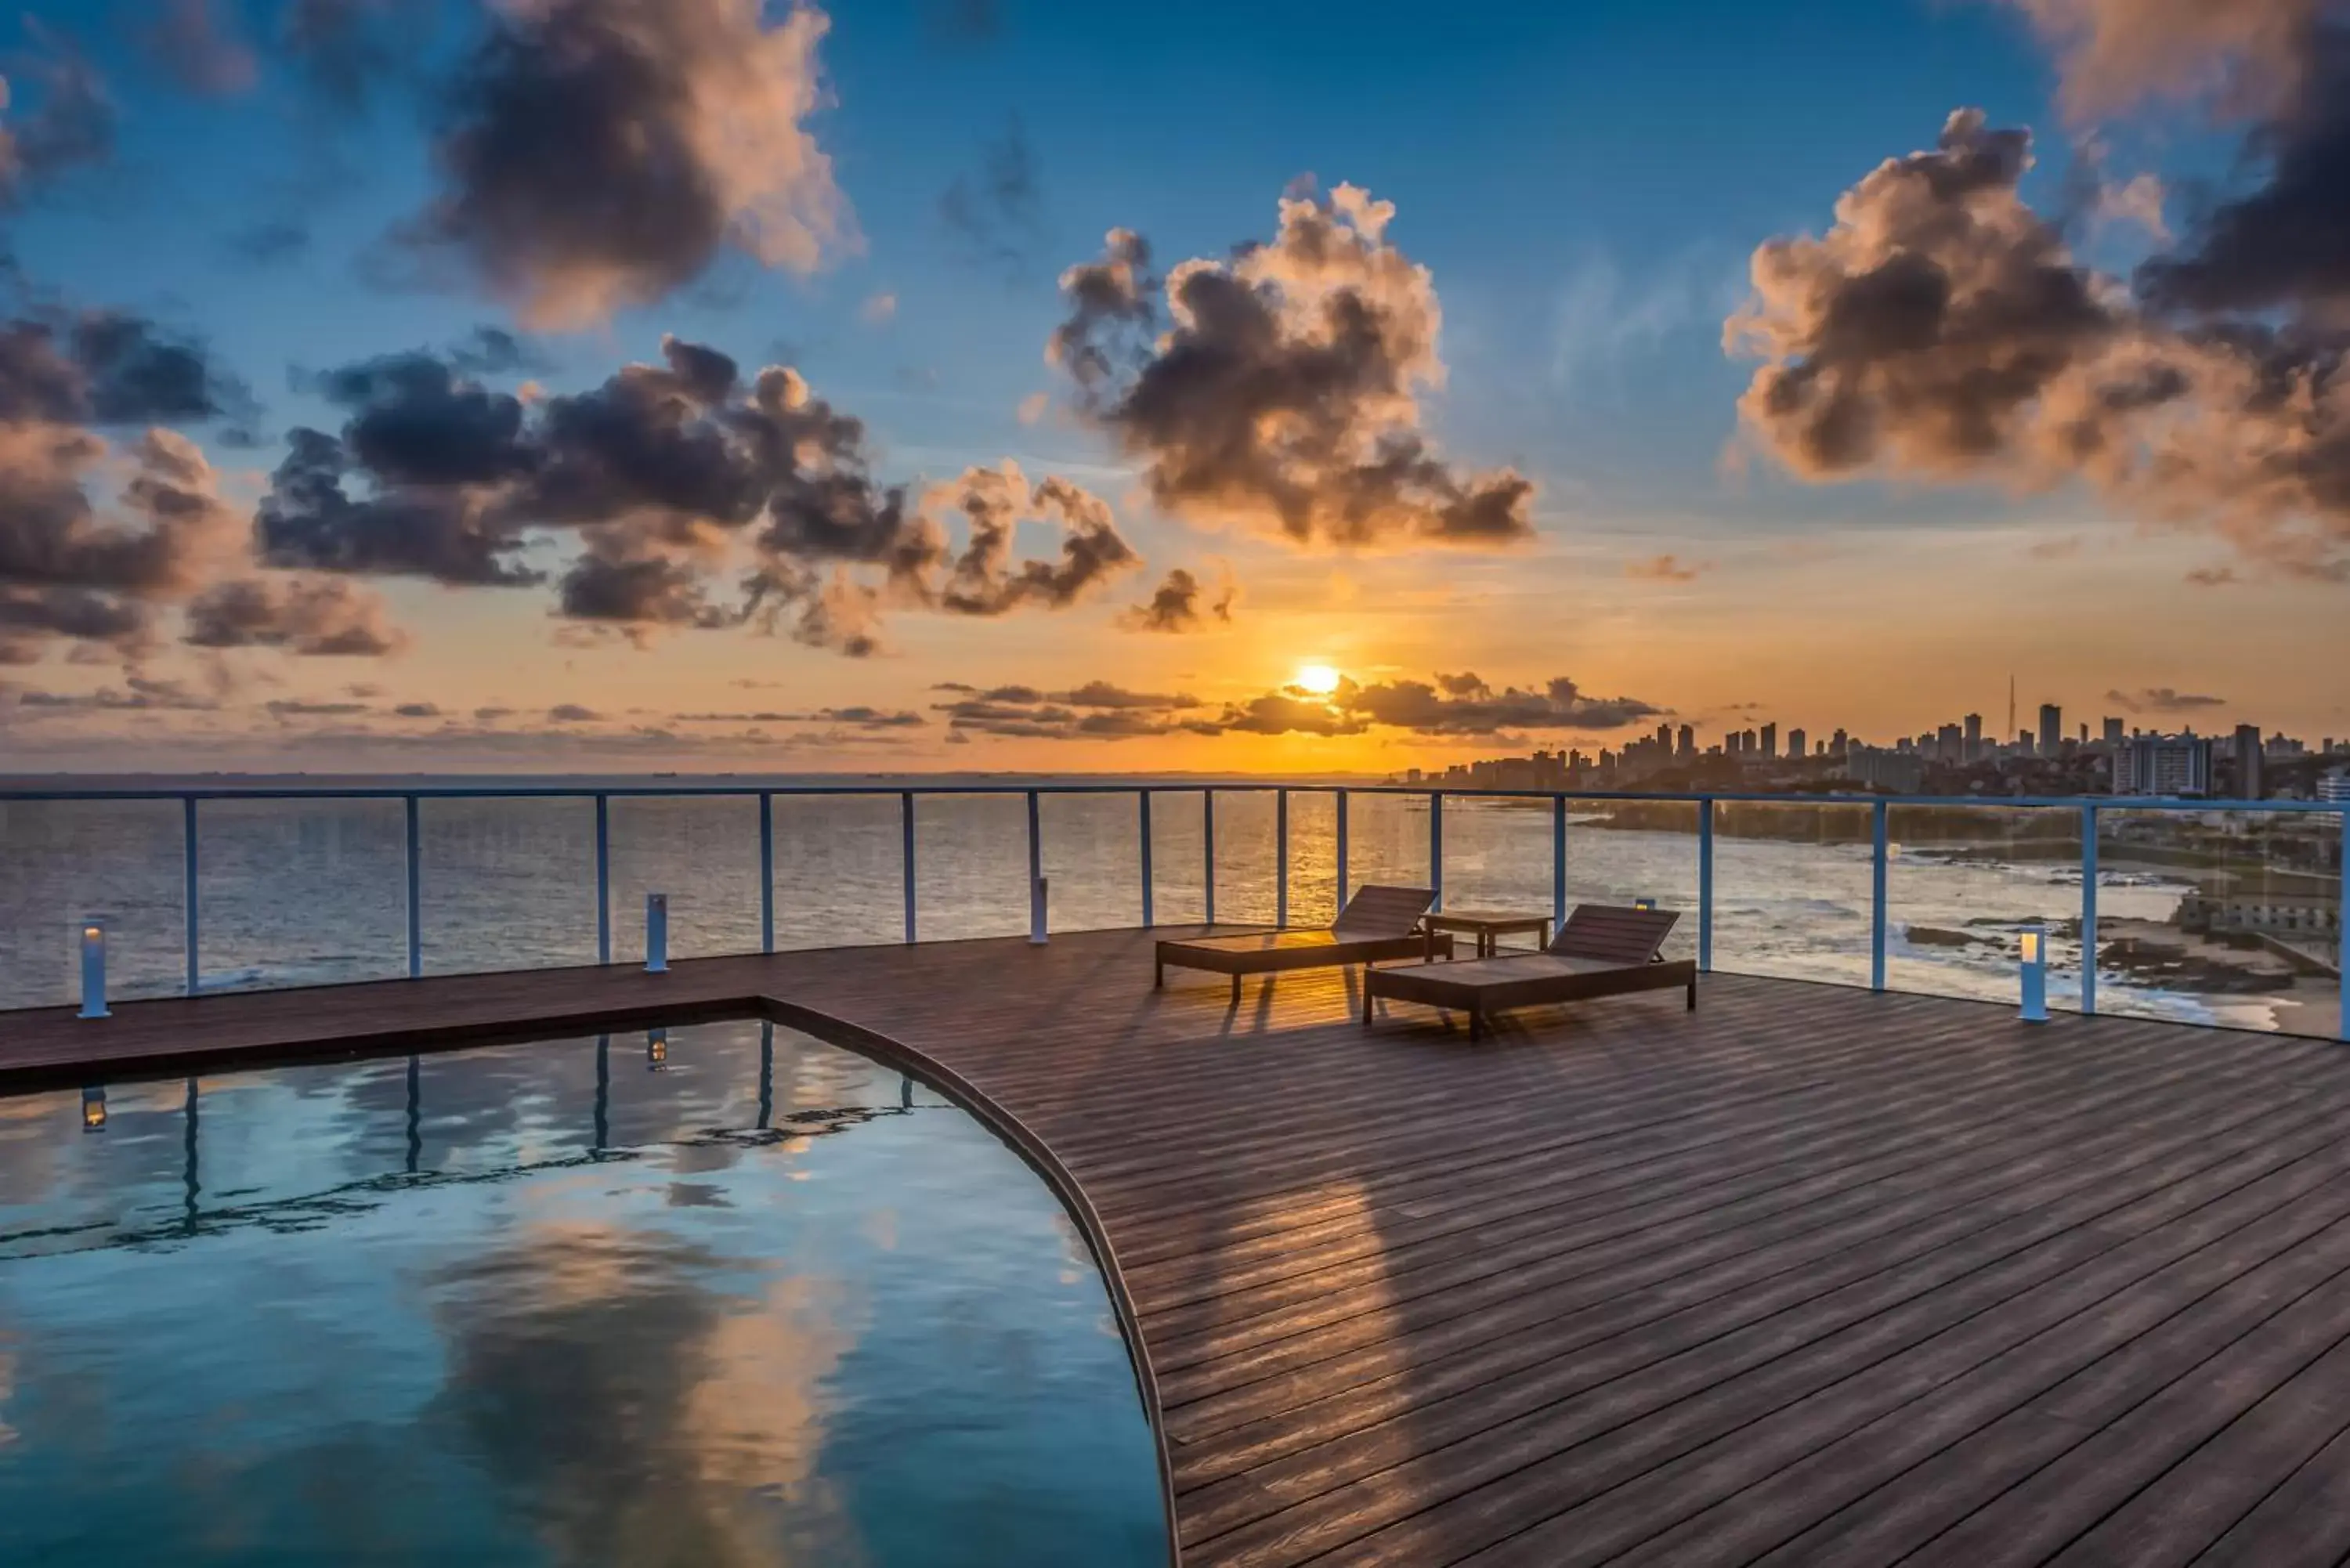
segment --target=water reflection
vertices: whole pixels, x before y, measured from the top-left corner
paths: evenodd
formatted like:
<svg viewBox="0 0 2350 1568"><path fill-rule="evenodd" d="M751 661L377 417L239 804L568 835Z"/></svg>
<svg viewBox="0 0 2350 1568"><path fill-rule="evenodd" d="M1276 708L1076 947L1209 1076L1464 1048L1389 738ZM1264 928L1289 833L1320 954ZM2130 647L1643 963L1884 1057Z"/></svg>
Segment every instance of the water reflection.
<svg viewBox="0 0 2350 1568"><path fill-rule="evenodd" d="M1097 1275L1069 1264L1066 1220L1030 1171L966 1116L904 1076L770 1024L671 1030L662 1073L611 1075L609 1038L111 1089L104 1137L83 1136L76 1093L0 1101L0 1562L149 1563L161 1540L180 1563L491 1561L514 1563L1163 1562L1152 1449Z"/></svg>

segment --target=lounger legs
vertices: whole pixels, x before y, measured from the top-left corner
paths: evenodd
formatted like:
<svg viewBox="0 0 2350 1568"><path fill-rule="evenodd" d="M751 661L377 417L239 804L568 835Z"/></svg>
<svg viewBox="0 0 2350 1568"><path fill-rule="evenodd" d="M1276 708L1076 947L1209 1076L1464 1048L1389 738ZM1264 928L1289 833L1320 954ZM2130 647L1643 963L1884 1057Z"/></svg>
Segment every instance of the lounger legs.
<svg viewBox="0 0 2350 1568"><path fill-rule="evenodd" d="M1469 1038L1471 1044L1475 1044L1482 1038L1482 1012L1472 1005L1469 1012Z"/></svg>
<svg viewBox="0 0 2350 1568"><path fill-rule="evenodd" d="M1692 1012L1696 1011L1698 1002L1697 992L1697 981L1692 977L1689 982L1687 989L1687 1010Z"/></svg>
<svg viewBox="0 0 2350 1568"><path fill-rule="evenodd" d="M1231 998L1232 1005L1237 1006L1242 999L1242 976L1236 973L1232 977L1232 993Z"/></svg>
<svg viewBox="0 0 2350 1568"><path fill-rule="evenodd" d="M1362 1026L1367 1030L1372 1026L1374 1016L1374 998L1367 982L1364 987L1362 1015Z"/></svg>
<svg viewBox="0 0 2350 1568"><path fill-rule="evenodd" d="M1164 963L1162 959L1154 963L1154 989L1163 989L1164 981Z"/></svg>

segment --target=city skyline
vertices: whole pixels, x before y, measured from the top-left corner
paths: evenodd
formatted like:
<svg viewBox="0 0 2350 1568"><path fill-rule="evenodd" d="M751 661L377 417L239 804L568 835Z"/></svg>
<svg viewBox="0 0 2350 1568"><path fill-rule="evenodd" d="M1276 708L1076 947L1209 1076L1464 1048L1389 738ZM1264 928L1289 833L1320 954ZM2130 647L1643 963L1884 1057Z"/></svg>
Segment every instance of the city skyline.
<svg viewBox="0 0 2350 1568"><path fill-rule="evenodd" d="M2256 0L2245 26L2137 0L1826 0L1793 16L1711 1L1433 17L1378 0L1333 35L1326 6L1210 0L1184 30L1005 0L831 7L778 0L123 0L107 27L63 0L1 24L0 770L1397 773L1514 749L1616 748L1659 724L1896 737L1976 714L2003 742L2053 701L2076 722L2350 735L2350 549L2339 257L2294 242L2293 213L2326 187L2322 20L2301 0Z"/></svg>

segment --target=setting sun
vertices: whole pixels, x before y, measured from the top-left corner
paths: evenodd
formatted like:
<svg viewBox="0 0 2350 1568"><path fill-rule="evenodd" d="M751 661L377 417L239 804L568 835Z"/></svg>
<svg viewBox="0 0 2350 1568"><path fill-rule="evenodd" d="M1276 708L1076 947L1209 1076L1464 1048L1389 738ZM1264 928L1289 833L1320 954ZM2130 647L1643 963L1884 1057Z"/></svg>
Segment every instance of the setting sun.
<svg viewBox="0 0 2350 1568"><path fill-rule="evenodd" d="M1314 695L1326 696L1336 691L1341 680L1340 672L1333 667L1323 664L1309 664L1298 668L1294 683L1298 689Z"/></svg>

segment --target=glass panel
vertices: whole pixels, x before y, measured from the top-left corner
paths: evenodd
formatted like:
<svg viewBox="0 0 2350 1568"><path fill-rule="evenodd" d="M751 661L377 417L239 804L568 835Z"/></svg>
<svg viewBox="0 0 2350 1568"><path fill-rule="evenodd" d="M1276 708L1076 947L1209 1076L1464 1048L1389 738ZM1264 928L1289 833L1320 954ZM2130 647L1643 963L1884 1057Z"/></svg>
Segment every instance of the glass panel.
<svg viewBox="0 0 2350 1568"><path fill-rule="evenodd" d="M1444 900L1447 909L1549 915L1552 910L1552 805L1546 798L1447 796L1443 807L1445 872ZM1534 946L1530 934L1507 938L1509 946Z"/></svg>
<svg viewBox="0 0 2350 1568"><path fill-rule="evenodd" d="M902 809L899 796L893 795L775 796L773 801L775 943L779 950L902 941L904 910Z"/></svg>
<svg viewBox="0 0 2350 1568"><path fill-rule="evenodd" d="M1219 791L1215 798L1216 874L1216 907L1218 921L1228 924L1273 925L1277 919L1276 855L1276 797L1271 790L1255 791Z"/></svg>
<svg viewBox="0 0 2350 1568"><path fill-rule="evenodd" d="M1290 921L1295 926L1308 927L1327 925L1336 916L1336 795L1328 791L1292 790L1289 798L1290 826Z"/></svg>
<svg viewBox="0 0 2350 1568"><path fill-rule="evenodd" d="M1644 898L1682 913L1662 951L1668 959L1695 958L1697 930L1697 806L1693 802L1653 800L1570 801L1566 846L1568 904L1630 905Z"/></svg>
<svg viewBox="0 0 2350 1568"><path fill-rule="evenodd" d="M2339 1030L2341 934L2340 818L2327 814L2126 810L2108 808L2099 812L2099 1010L2331 1038Z"/></svg>
<svg viewBox="0 0 2350 1568"><path fill-rule="evenodd" d="M1155 921L1161 925L1193 924L1204 919L1202 826L1204 795L1200 792L1152 792L1152 825Z"/></svg>
<svg viewBox="0 0 2350 1568"><path fill-rule="evenodd" d="M261 989L396 977L407 974L405 811L399 800L205 800L199 813L199 884L202 987L206 990Z"/></svg>
<svg viewBox="0 0 2350 1568"><path fill-rule="evenodd" d="M58 1005L79 1001L78 929L84 918L101 917L108 924L108 990L116 998L178 993L184 979L184 917L182 807L177 801L133 802L0 802L0 1008Z"/></svg>
<svg viewBox="0 0 2350 1568"><path fill-rule="evenodd" d="M1425 794L1351 793L1349 796L1349 891L1372 883L1424 888L1430 884L1429 797Z"/></svg>
<svg viewBox="0 0 2350 1568"><path fill-rule="evenodd" d="M1888 808L1887 984L1891 989L2014 1002L2020 994L2017 929L2029 922L2044 923L2049 932L2048 999L2051 1007L2076 1007L2079 996L2081 813L2074 808L1896 805Z"/></svg>
<svg viewBox="0 0 2350 1568"><path fill-rule="evenodd" d="M758 839L755 799L750 797L615 797L609 804L612 950L615 962L640 962L644 956L647 893L668 895L668 949L672 959L752 952L759 950Z"/></svg>
<svg viewBox="0 0 2350 1568"><path fill-rule="evenodd" d="M1719 971L1865 985L1870 981L1873 887L1873 811L1866 805L1727 802L1715 805L1712 965Z"/></svg>
<svg viewBox="0 0 2350 1568"><path fill-rule="evenodd" d="M594 804L588 799L529 798L522 799L427 799L420 802L422 960L426 973L466 972L595 963L596 960Z"/></svg>
<svg viewBox="0 0 2350 1568"><path fill-rule="evenodd" d="M1025 801L1019 794L920 796L916 805L919 935L923 940L1026 934L1029 921Z"/></svg>
<svg viewBox="0 0 2350 1568"><path fill-rule="evenodd" d="M1136 795L1118 794L1046 794L1040 796L1044 868L1049 886L1051 929L1068 930L1135 928L1140 920L1139 820Z"/></svg>

